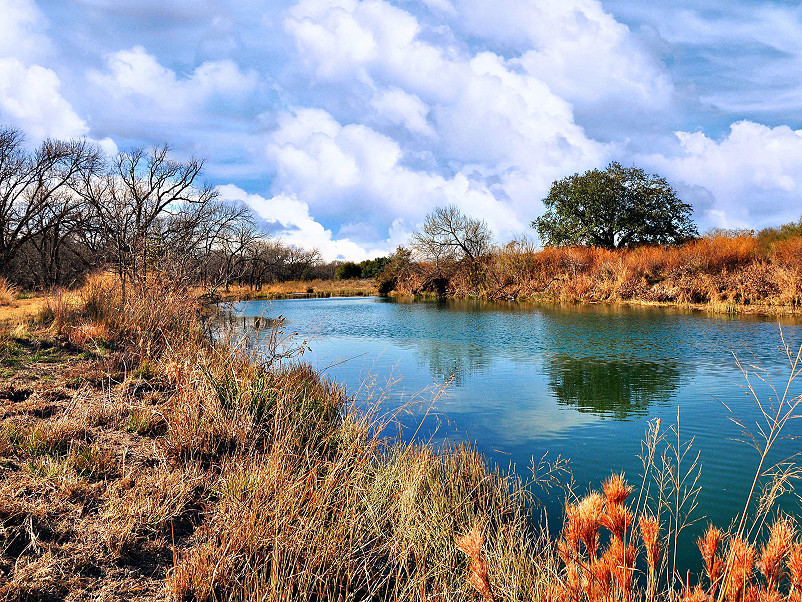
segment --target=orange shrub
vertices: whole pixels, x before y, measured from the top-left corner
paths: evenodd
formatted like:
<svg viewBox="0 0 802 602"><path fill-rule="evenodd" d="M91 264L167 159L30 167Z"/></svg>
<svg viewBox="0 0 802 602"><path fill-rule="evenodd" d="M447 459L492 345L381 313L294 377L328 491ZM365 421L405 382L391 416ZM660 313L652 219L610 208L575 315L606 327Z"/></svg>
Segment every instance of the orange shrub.
<svg viewBox="0 0 802 602"><path fill-rule="evenodd" d="M717 235L699 239L681 247L680 252L681 260L683 264L692 266L703 271L712 272L731 271L755 260L759 254L759 244L756 238L743 235L734 237Z"/></svg>
<svg viewBox="0 0 802 602"><path fill-rule="evenodd" d="M777 244L774 250L773 257L774 261L786 267L802 271L802 237L794 237L782 241Z"/></svg>

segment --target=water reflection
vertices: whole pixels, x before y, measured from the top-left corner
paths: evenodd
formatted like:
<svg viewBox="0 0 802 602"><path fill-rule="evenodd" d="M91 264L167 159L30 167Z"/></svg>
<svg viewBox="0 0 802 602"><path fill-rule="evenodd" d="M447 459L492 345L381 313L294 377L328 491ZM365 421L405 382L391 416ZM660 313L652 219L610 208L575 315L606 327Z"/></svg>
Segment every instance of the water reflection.
<svg viewBox="0 0 802 602"><path fill-rule="evenodd" d="M484 372L490 365L494 359L492 355L485 353L482 347L472 345L464 347L447 342L433 340L416 345L414 350L418 358L420 364L426 366L434 379L449 382L453 385L461 386L470 375Z"/></svg>
<svg viewBox="0 0 802 602"><path fill-rule="evenodd" d="M651 404L667 402L673 397L680 383L681 370L677 363L647 361L630 358L625 359L578 357L562 354L548 356L544 367L548 377L548 383L559 404L575 407L579 412L591 413L603 418L611 417L617 420L624 420L647 415Z"/></svg>

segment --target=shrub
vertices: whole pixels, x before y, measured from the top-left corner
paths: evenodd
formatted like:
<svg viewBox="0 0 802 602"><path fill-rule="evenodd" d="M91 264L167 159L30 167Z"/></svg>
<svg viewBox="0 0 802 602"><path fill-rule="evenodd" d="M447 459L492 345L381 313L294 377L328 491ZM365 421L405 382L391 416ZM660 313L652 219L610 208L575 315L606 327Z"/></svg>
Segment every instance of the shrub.
<svg viewBox="0 0 802 602"><path fill-rule="evenodd" d="M16 296L17 292L16 288L11 285L4 277L0 277L0 306L9 305L13 302Z"/></svg>
<svg viewBox="0 0 802 602"><path fill-rule="evenodd" d="M336 269L335 274L335 278L339 280L348 279L359 278L362 272L362 268L354 262L345 262Z"/></svg>

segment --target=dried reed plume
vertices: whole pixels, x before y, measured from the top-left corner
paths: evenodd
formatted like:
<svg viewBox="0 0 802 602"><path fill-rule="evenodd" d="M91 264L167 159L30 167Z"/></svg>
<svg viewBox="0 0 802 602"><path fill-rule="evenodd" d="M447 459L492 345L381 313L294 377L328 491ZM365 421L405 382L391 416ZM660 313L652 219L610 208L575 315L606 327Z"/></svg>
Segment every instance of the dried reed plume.
<svg viewBox="0 0 802 602"><path fill-rule="evenodd" d="M624 503L635 488L627 483L623 474L614 474L602 483L602 488L608 504L613 505L620 505Z"/></svg>
<svg viewBox="0 0 802 602"><path fill-rule="evenodd" d="M631 511L623 505L617 504L612 505L608 503L606 510L601 519L602 525L608 529L617 540L624 541L626 538L626 531L632 522L633 518Z"/></svg>
<svg viewBox="0 0 802 602"><path fill-rule="evenodd" d="M604 499L597 492L592 492L580 501L577 507L578 528L579 536L586 548L589 557L592 561L596 559L599 545L599 531L604 509Z"/></svg>
<svg viewBox="0 0 802 602"><path fill-rule="evenodd" d="M631 600L632 594L633 578L637 556L637 548L633 543L625 544L621 541L614 538L611 542L606 554L606 560L611 566L613 577L619 596L625 600Z"/></svg>
<svg viewBox="0 0 802 602"><path fill-rule="evenodd" d="M717 554L718 548L721 538L721 530L710 524L703 537L697 539L696 543L701 553L710 585L708 590L709 596L714 597L720 580L723 566L723 561L720 555Z"/></svg>
<svg viewBox="0 0 802 602"><path fill-rule="evenodd" d="M791 588L789 594L789 600L792 602L802 602L802 545L795 543L788 552L788 561L789 579L791 584Z"/></svg>
<svg viewBox="0 0 802 602"><path fill-rule="evenodd" d="M469 532L457 539L456 544L457 548L467 555L470 560L467 579L470 586L487 602L494 602L494 597L490 586L487 561L482 551L482 547L484 543L484 537L483 530L478 520Z"/></svg>
<svg viewBox="0 0 802 602"><path fill-rule="evenodd" d="M649 515L641 515L639 518L639 525L647 556L648 568L647 595L647 599L653 600L655 595L657 584L657 568L660 562L659 525L657 519Z"/></svg>
<svg viewBox="0 0 802 602"><path fill-rule="evenodd" d="M686 588L679 602L710 602L711 598L708 594L704 592L703 588L698 585L692 589Z"/></svg>
<svg viewBox="0 0 802 602"><path fill-rule="evenodd" d="M758 563L758 567L765 577L767 590L775 592L783 577L784 571L783 562L790 549L793 542L794 532L792 527L787 519L778 519L771 527L769 540L762 546Z"/></svg>
<svg viewBox="0 0 802 602"><path fill-rule="evenodd" d="M727 589L726 594L728 602L740 602L742 596L751 577L754 567L755 553L754 548L743 539L739 537L734 537L730 542L728 551L729 561L729 565L728 578L726 583Z"/></svg>

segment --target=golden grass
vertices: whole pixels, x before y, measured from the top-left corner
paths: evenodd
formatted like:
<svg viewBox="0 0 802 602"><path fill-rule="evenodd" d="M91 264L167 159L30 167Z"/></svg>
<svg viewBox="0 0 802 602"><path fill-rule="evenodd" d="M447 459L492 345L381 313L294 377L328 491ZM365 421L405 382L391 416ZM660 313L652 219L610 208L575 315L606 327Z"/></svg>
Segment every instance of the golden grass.
<svg viewBox="0 0 802 602"><path fill-rule="evenodd" d="M17 325L29 323L37 317L45 306L46 301L45 297L40 296L38 297L20 298L7 305L0 304L0 327L11 328Z"/></svg>
<svg viewBox="0 0 802 602"><path fill-rule="evenodd" d="M105 576L110 568L155 555L164 574L162 595L176 600L263 599L418 599L469 600L477 591L488 600L525 600L545 591L547 580L540 571L552 561L531 520L525 491L514 477L489 469L481 455L465 445L435 452L425 445L409 445L383 436L383 425L371 416L353 411L340 388L323 380L306 365L253 356L247 350L213 345L200 334L200 314L193 298L154 278L146 291L129 286L124 300L116 281L98 277L78 291L49 299L42 316L56 335L100 355L95 362L107 372L96 386L88 379L76 397L43 421L30 416L3 420L0 454L14 465L30 466L31 492L54 517L49 524L64 544L43 546L36 522L31 533L0 515L7 532L25 543L8 548L13 569L0 588L7 599L25 599L26 595L66 597L69 592L89 591L86 580L55 577L44 587L35 583L36 574L69 574L67 554L85 559ZM97 492L85 519L69 507L54 515L53 491L66 498L89 487ZM476 525L483 526L479 562L459 550L457 542Z"/></svg>
<svg viewBox="0 0 802 602"><path fill-rule="evenodd" d="M10 283L2 277L0 277L0 307L6 306L12 304L16 296L17 292L16 288L10 285Z"/></svg>
<svg viewBox="0 0 802 602"><path fill-rule="evenodd" d="M562 302L614 302L703 306L716 311L799 311L802 306L802 237L796 236L768 245L751 235L726 236L718 234L706 237L675 247L640 247L632 249L611 250L588 247L550 247L537 251L525 244L511 243L472 265L455 264L441 274L447 281L445 294L460 297L477 296L490 299L528 299ZM404 294L423 292L432 279L433 266L414 264L397 283L397 290Z"/></svg>
<svg viewBox="0 0 802 602"><path fill-rule="evenodd" d="M298 295L343 297L348 296L374 296L378 294L378 289L372 279L360 279L330 280L316 279L309 281L291 281L266 284L259 289L246 286L231 286L228 291L221 291L223 298L240 300L249 299L278 298Z"/></svg>

